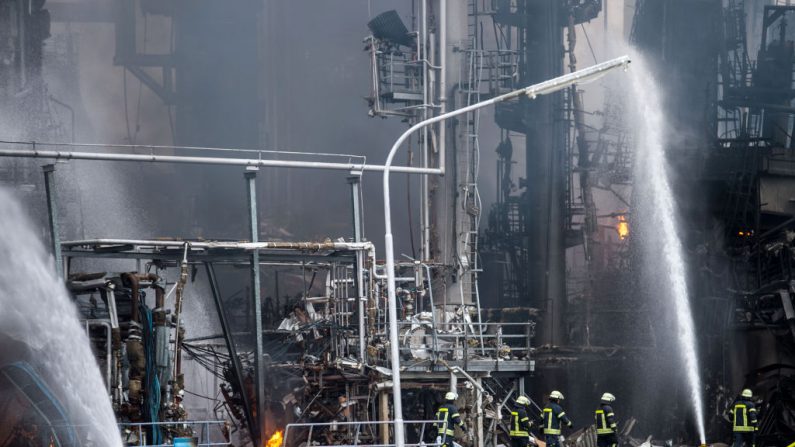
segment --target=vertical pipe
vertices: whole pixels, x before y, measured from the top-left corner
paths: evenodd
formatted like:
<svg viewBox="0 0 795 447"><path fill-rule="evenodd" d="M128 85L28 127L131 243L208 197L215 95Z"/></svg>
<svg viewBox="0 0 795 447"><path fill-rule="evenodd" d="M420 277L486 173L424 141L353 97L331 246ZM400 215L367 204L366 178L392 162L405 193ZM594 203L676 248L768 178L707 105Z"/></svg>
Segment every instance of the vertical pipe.
<svg viewBox="0 0 795 447"><path fill-rule="evenodd" d="M483 416L483 401L482 380L479 376L476 380L477 381L476 394L476 406L475 404L476 412L476 440L475 447L484 447Z"/></svg>
<svg viewBox="0 0 795 447"><path fill-rule="evenodd" d="M357 306L359 333L359 360L363 365L366 364L365 319L365 301L366 301L363 272L364 266L364 252L360 250L356 250L356 274ZM360 195L360 184L361 176L358 175L347 178L351 187L353 222L354 236L354 242L362 242L361 214Z"/></svg>
<svg viewBox="0 0 795 447"><path fill-rule="evenodd" d="M263 337L260 280L259 251L254 249L251 254L251 284L254 310L256 349L255 356L258 429L259 437L256 445L262 445L266 431L265 422L265 396L263 353ZM248 168L244 175L247 185L249 226L250 232L250 242L254 243L258 242L258 225L256 191L256 176L257 170Z"/></svg>
<svg viewBox="0 0 795 447"><path fill-rule="evenodd" d="M387 422L389 420L388 397L388 393L384 390L379 393L379 420L383 422L382 424L379 424L380 430L381 445L388 445L390 441L389 438L389 426ZM394 431L397 433L397 426Z"/></svg>
<svg viewBox="0 0 795 447"><path fill-rule="evenodd" d="M63 261L61 251L57 205L57 195L54 180L55 164L48 164L43 166L48 210L48 220L51 238L52 250L55 261L56 274L59 278L63 278Z"/></svg>
<svg viewBox="0 0 795 447"><path fill-rule="evenodd" d="M28 49L26 44L28 40L27 35L26 19L29 12L29 3L24 0L17 0L18 16L18 40L20 59L20 84L18 87L20 91L24 90L27 86L28 81L27 76L27 70Z"/></svg>
<svg viewBox="0 0 795 447"><path fill-rule="evenodd" d="M439 81L438 94L440 110L439 108L439 114L444 114L447 110L446 104L447 98L446 77L447 73L446 64L447 40L447 0L439 0L439 27L438 31L439 35ZM440 122L439 133L439 167L445 167L446 140L446 122Z"/></svg>
<svg viewBox="0 0 795 447"><path fill-rule="evenodd" d="M427 0L422 0L421 5L421 34L420 32L423 66L423 102L424 106L423 113L423 120L428 118L429 103L431 102L432 94L429 82L430 59L428 54L427 15ZM428 176L421 176L421 234L422 260L426 262L430 262L430 209L429 180ZM429 132L427 127L423 129L422 160L422 166L426 168L430 167Z"/></svg>

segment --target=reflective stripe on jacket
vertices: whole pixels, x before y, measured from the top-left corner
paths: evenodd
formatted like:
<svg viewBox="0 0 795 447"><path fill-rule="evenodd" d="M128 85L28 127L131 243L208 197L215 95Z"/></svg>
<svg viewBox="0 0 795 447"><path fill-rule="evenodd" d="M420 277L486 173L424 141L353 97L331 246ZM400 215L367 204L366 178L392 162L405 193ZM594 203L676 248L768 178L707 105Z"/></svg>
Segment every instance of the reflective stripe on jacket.
<svg viewBox="0 0 795 447"><path fill-rule="evenodd" d="M452 436L455 434L454 427L456 425L460 426L463 430L464 425L460 418L459 412L456 406L451 403L446 403L441 405L436 414L436 418L438 422L433 425L438 426L438 434Z"/></svg>
<svg viewBox="0 0 795 447"><path fill-rule="evenodd" d="M757 411L753 402L741 399L736 402L730 412L732 414L733 426L733 432L752 432L756 430L757 418Z"/></svg>
<svg viewBox="0 0 795 447"><path fill-rule="evenodd" d="M617 426L614 413L611 407L606 404L602 404L600 408L595 411L595 420L597 431L597 435L604 434L615 434Z"/></svg>
<svg viewBox="0 0 795 447"><path fill-rule="evenodd" d="M561 434L561 424L564 423L571 428L572 423L566 415L565 411L555 402L550 402L543 410L542 417L544 434L549 435L557 435Z"/></svg>
<svg viewBox="0 0 795 447"><path fill-rule="evenodd" d="M511 412L511 422L509 436L512 437L526 438L530 435L529 431L530 427L529 418L524 408L518 406L513 410Z"/></svg>

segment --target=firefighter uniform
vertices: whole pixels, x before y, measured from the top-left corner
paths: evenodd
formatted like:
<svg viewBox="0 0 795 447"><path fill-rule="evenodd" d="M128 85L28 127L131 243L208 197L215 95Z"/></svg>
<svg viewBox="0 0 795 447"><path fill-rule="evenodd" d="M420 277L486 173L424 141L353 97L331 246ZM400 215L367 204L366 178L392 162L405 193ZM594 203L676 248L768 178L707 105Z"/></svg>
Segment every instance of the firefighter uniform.
<svg viewBox="0 0 795 447"><path fill-rule="evenodd" d="M438 435L437 442L444 447L453 447L455 432L455 426L458 426L465 431L465 427L460 417L459 411L454 402L458 397L453 393L447 393L446 397L446 402L440 406L436 414L437 422L433 424L438 428Z"/></svg>
<svg viewBox="0 0 795 447"><path fill-rule="evenodd" d="M516 400L514 408L511 411L510 429L509 434L512 447L527 447L530 443L530 429L531 423L526 408L527 404L529 404L529 400L526 396L521 396Z"/></svg>
<svg viewBox="0 0 795 447"><path fill-rule="evenodd" d="M568 417L563 409L558 402L563 399L563 395L557 391L553 391L550 395L550 401L544 409L541 416L543 430L545 437L547 447L560 447L560 436L562 432L561 428L563 424L569 427L573 426L572 422Z"/></svg>
<svg viewBox="0 0 795 447"><path fill-rule="evenodd" d="M753 396L751 390L745 389L735 403L730 411L732 416L734 440L733 447L755 447L755 440L757 428L757 410L754 404L751 400Z"/></svg>
<svg viewBox="0 0 795 447"><path fill-rule="evenodd" d="M595 412L595 421L597 433L597 443L598 447L617 447L618 442L616 430L617 426L614 412L611 406L603 401L600 406Z"/></svg>

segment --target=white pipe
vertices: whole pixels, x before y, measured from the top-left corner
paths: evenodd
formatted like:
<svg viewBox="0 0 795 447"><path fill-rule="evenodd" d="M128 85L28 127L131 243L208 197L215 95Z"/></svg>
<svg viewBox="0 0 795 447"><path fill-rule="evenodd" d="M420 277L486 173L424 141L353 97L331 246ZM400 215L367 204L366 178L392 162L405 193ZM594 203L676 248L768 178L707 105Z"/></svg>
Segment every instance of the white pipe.
<svg viewBox="0 0 795 447"><path fill-rule="evenodd" d="M359 172L366 171L373 171L380 172L385 170L384 166L359 163L321 162L302 161L207 157L130 154L125 154L38 150L0 149L0 157L42 158L60 160L126 161L131 162L151 162L188 164L238 166L253 167L276 167L339 170ZM402 166L393 168L395 172L415 174L439 174L443 173L441 168L423 168Z"/></svg>
<svg viewBox="0 0 795 447"><path fill-rule="evenodd" d="M271 249L316 251L321 250L334 250L363 251L374 252L374 245L370 242L258 242L254 243L248 242L219 242L211 241L205 242L170 240L146 240L124 239L92 239L61 242L62 247L75 247L97 245L134 245L150 247L183 247L187 244L192 249L232 249L255 250Z"/></svg>
<svg viewBox="0 0 795 447"><path fill-rule="evenodd" d="M393 399L396 447L404 447L404 439L400 377L396 291L393 236L391 226L391 210L389 180L390 168L397 151L412 133L429 125L494 104L524 95L532 99L538 96L555 92L579 82L593 80L602 76L611 69L628 65L631 61L627 55L588 68L521 89L514 91L427 119L412 126L401 135L392 146L385 163L386 168L383 172L384 213L385 233L385 258L387 274L389 329L391 363L393 387Z"/></svg>
<svg viewBox="0 0 795 447"><path fill-rule="evenodd" d="M439 79L438 98L440 109L440 115L445 114L447 110L446 105L447 98L446 77L447 70L446 63L447 41L447 0L439 0L439 27L438 31L439 35ZM446 130L444 122L439 128L439 167L444 170L446 162Z"/></svg>
<svg viewBox="0 0 795 447"><path fill-rule="evenodd" d="M421 245L422 253L421 260L430 261L430 207L429 180L428 176L421 177ZM430 89L429 80L430 79L429 72L430 68L429 66L427 22L427 0L422 0L421 7L421 30L422 52L421 57L424 61L423 66L423 102L424 106L423 115L423 119L428 119ZM429 147L429 133L427 127L423 131L423 142L421 154L422 160L422 166L426 168L432 165L430 163L431 157Z"/></svg>

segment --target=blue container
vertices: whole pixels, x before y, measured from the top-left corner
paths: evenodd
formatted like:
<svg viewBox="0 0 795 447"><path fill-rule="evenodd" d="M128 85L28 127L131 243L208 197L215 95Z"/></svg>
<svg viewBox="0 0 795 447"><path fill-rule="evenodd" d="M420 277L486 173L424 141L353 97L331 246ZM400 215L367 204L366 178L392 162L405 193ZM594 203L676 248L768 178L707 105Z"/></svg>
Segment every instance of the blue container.
<svg viewBox="0 0 795 447"><path fill-rule="evenodd" d="M174 441L174 447L194 447L197 445L194 440L193 438L175 438Z"/></svg>

